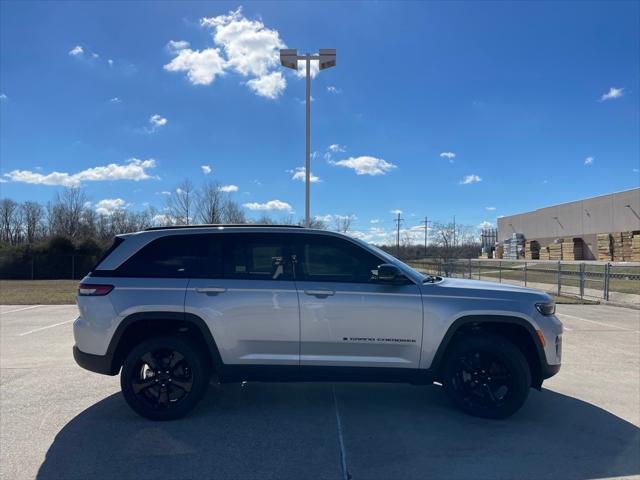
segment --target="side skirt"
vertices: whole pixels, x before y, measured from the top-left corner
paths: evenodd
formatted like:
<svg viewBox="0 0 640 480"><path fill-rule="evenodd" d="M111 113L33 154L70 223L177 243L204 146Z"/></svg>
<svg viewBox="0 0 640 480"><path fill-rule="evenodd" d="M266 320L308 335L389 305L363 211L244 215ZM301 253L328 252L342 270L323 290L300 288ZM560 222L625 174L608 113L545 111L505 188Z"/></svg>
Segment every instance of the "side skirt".
<svg viewBox="0 0 640 480"><path fill-rule="evenodd" d="M230 365L224 364L219 372L218 376L220 383L235 383L245 381L276 382L370 382L424 384L431 384L434 379L428 370L420 369L357 367L298 366L294 365Z"/></svg>

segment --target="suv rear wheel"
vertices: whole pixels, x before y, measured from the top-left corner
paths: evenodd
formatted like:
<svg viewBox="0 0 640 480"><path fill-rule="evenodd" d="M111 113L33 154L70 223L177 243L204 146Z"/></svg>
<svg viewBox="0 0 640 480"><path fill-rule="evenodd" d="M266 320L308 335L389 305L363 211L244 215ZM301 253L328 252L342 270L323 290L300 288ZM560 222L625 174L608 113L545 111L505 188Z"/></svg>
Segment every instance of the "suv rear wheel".
<svg viewBox="0 0 640 480"><path fill-rule="evenodd" d="M528 395L531 383L531 375L528 363L520 350L513 344L500 336L484 334L480 336L464 338L456 342L446 356L443 371L443 385L447 394L455 405L464 412L478 417L500 419L508 417L517 411L524 403Z"/></svg>
<svg viewBox="0 0 640 480"><path fill-rule="evenodd" d="M206 391L209 381L209 373L204 359L200 351L188 341L173 336L162 336L144 341L131 350L125 359L120 378L122 391L126 401L132 409L142 416L154 420L170 420L180 418L192 410Z"/></svg>

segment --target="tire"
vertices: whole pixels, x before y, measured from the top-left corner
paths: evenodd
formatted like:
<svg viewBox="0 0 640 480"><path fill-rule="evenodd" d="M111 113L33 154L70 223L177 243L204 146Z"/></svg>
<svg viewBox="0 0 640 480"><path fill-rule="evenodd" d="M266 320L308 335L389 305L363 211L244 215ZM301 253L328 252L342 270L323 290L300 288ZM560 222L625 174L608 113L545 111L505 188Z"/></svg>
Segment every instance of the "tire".
<svg viewBox="0 0 640 480"><path fill-rule="evenodd" d="M483 418L502 419L511 416L524 404L531 386L531 374L529 366L522 352L510 341L497 335L484 334L473 337L462 338L455 343L445 357L442 379L445 391L455 406L467 414Z"/></svg>
<svg viewBox="0 0 640 480"><path fill-rule="evenodd" d="M210 376L204 356L192 343L187 340L173 336L162 336L143 341L130 351L124 362L120 378L122 392L127 403L136 413L148 419L161 421L181 418L191 411L206 392Z"/></svg>

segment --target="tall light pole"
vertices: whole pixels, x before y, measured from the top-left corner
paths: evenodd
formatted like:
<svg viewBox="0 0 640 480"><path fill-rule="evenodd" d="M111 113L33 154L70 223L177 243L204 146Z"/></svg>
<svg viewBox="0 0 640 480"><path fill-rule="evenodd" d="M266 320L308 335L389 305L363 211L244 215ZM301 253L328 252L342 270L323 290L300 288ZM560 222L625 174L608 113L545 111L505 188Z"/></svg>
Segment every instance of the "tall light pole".
<svg viewBox="0 0 640 480"><path fill-rule="evenodd" d="M280 49L280 58L281 64L285 67L298 70L298 60L305 61L306 69L306 150L305 173L306 190L305 193L305 224L307 228L311 225L310 214L310 191L311 175L310 154L311 150L310 143L310 123L311 101L311 61L315 60L319 61L319 69L322 70L332 67L336 65L336 49L320 49L318 55L305 54L299 56L296 49Z"/></svg>

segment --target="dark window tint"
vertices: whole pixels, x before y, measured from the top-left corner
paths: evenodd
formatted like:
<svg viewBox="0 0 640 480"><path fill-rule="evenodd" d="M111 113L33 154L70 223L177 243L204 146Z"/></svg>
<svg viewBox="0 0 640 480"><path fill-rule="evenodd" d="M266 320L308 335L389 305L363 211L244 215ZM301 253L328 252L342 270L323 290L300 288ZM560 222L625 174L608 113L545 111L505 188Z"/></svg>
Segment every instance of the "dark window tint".
<svg viewBox="0 0 640 480"><path fill-rule="evenodd" d="M144 247L118 269L117 274L121 276L138 277L215 277L221 273L221 249L220 242L215 235L193 235L169 235L155 240Z"/></svg>
<svg viewBox="0 0 640 480"><path fill-rule="evenodd" d="M225 252L223 266L225 278L265 280L286 280L291 278L291 263L286 256L287 252L281 235L259 234L226 234L225 239Z"/></svg>
<svg viewBox="0 0 640 480"><path fill-rule="evenodd" d="M376 280L378 264L384 263L374 255L348 241L333 237L315 235L313 236L301 236L302 240L299 245L298 268L298 275L301 280L314 281L360 283L368 283Z"/></svg>

